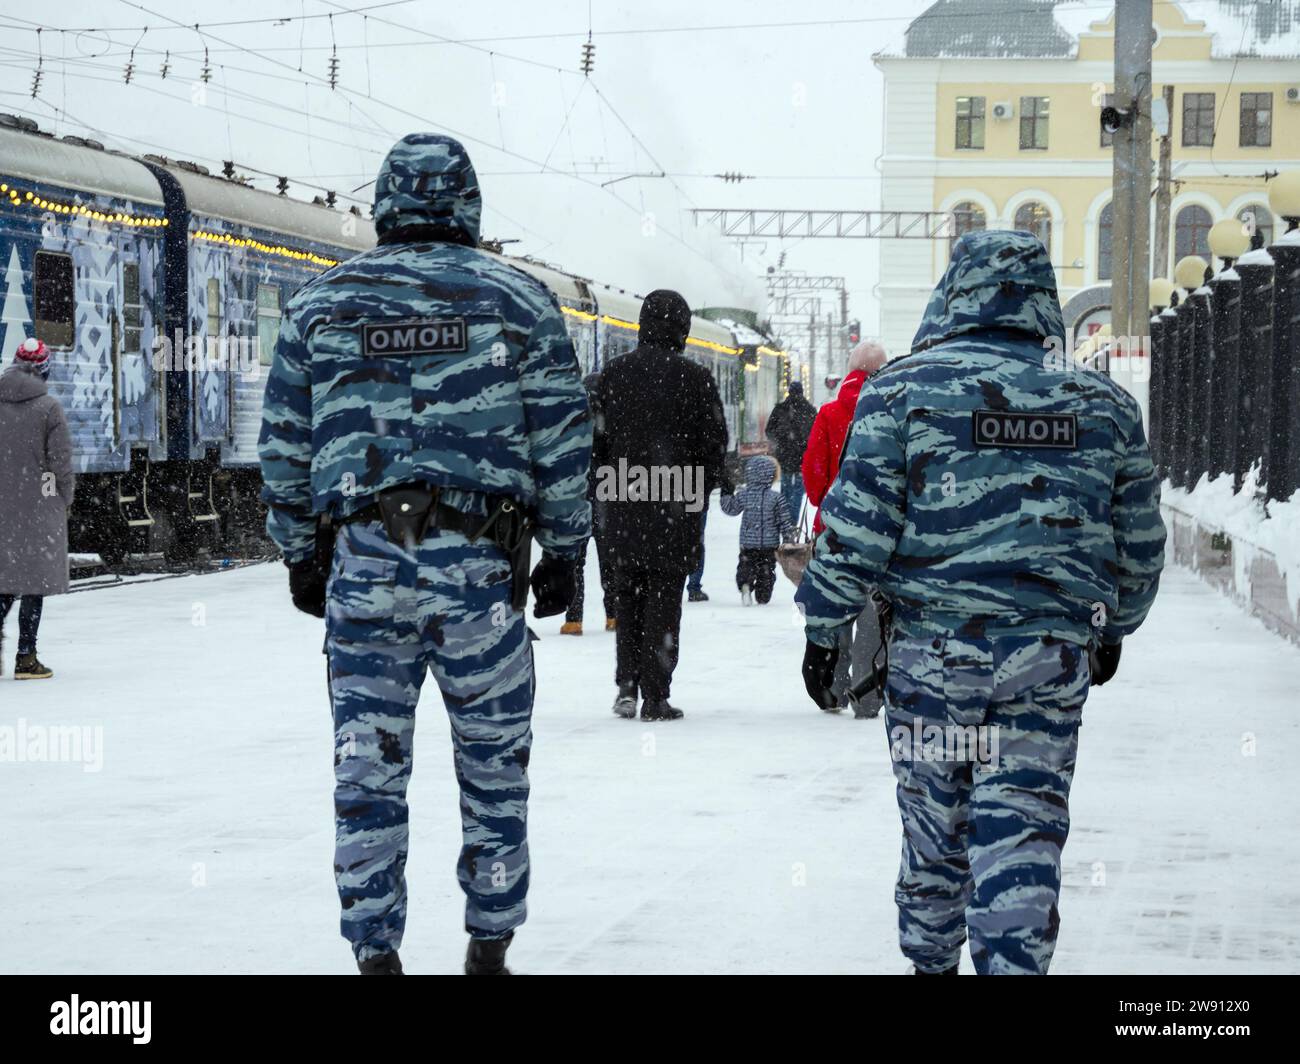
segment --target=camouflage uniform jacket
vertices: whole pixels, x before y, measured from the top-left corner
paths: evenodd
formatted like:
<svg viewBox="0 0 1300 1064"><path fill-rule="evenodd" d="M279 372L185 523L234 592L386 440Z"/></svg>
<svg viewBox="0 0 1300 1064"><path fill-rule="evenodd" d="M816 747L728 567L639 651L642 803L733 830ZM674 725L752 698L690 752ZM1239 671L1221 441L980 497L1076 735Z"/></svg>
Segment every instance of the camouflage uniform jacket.
<svg viewBox="0 0 1300 1064"><path fill-rule="evenodd" d="M571 557L589 533L590 509L586 495L592 429L579 367L556 300L541 282L477 248L481 203L476 175L463 148L449 137L412 133L390 151L376 182L374 216L379 246L325 272L298 291L287 306L266 388L260 449L268 532L291 563L311 555L317 514L345 515L369 503L376 491L419 481L443 487L444 501L469 512L486 512L485 494L510 497L533 510L541 547Z"/></svg>
<svg viewBox="0 0 1300 1064"><path fill-rule="evenodd" d="M870 586L878 586L895 607L895 630L911 634L1052 635L1078 643L1118 641L1141 625L1153 601L1163 564L1164 528L1159 512L1159 491L1136 400L1106 376L1077 367L1064 351L1063 327L1051 262L1041 244L1027 233L987 231L965 235L954 248L951 263L933 293L911 353L887 365L863 385L838 477L820 511L826 527L798 592L809 640L830 647L839 628L862 611Z"/></svg>

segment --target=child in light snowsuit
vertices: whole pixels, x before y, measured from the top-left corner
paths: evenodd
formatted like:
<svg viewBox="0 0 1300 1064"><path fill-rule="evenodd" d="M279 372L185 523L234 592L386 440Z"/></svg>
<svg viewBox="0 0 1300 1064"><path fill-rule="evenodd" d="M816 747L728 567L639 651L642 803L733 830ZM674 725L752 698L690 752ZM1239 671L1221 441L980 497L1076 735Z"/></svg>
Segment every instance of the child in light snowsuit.
<svg viewBox="0 0 1300 1064"><path fill-rule="evenodd" d="M760 604L769 603L775 582L776 548L791 537L795 527L785 501L773 486L779 476L779 466L772 457L756 456L747 460L745 467L746 482L733 494L723 494L720 501L723 512L731 516L742 515L739 537L740 549L736 580L745 605L750 605L750 595Z"/></svg>

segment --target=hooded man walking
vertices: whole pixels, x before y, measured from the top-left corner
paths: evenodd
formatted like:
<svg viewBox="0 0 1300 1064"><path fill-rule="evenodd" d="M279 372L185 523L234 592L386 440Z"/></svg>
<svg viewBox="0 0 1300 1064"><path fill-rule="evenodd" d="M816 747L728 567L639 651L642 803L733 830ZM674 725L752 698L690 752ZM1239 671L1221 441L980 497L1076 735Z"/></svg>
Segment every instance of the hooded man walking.
<svg viewBox="0 0 1300 1064"><path fill-rule="evenodd" d="M1107 376L1075 367L1066 350L1054 271L1044 246L1029 233L988 230L960 237L908 355L887 364L863 384L839 475L821 509L825 529L796 597L806 616L805 684L819 706L831 705L838 632L860 614L874 585L893 604L885 707L904 835L896 898L901 949L919 974L955 974L968 933L974 966L980 974L1046 974L1060 925L1061 856L1070 826L1069 803L1082 710L1090 685L1109 682L1119 665L1121 641L1142 625L1158 589L1166 537L1158 506L1159 489L1136 400Z"/></svg>
<svg viewBox="0 0 1300 1064"><path fill-rule="evenodd" d="M48 393L50 354L44 343L32 337L19 346L13 364L0 375L0 675L3 675L3 625L16 599L21 598L14 679L44 679L54 676L36 657L38 631L45 596L67 593L69 587L67 517L75 493L71 442L66 418L60 402Z"/></svg>
<svg viewBox="0 0 1300 1064"><path fill-rule="evenodd" d="M344 931L362 974L398 974L407 907L408 787L417 704L427 672L433 672L450 719L463 835L457 875L465 896L466 974L501 974L515 929L525 920L530 867L526 825L535 674L525 618L531 526L544 552L531 577L536 617L561 613L572 601L574 556L591 531L587 487L591 426L579 366L555 298L540 282L477 248L482 204L476 173L462 144L441 134L415 133L395 144L379 171L373 205L379 246L331 269L300 288L286 308L266 389L260 447L268 532L285 554L294 605L325 620L330 693L335 729L336 880Z"/></svg>
<svg viewBox="0 0 1300 1064"><path fill-rule="evenodd" d="M597 477L596 501L608 503L606 530L616 589L617 696L613 712L624 718L636 718L638 696L643 697L642 720L679 720L683 712L669 704L671 680L677 661L683 590L687 576L699 563L703 520L710 494L720 484L728 435L719 392L709 371L683 356L692 319L688 304L676 291L657 290L647 297L640 312L638 348L609 362L603 371L596 398L597 422L593 451Z"/></svg>

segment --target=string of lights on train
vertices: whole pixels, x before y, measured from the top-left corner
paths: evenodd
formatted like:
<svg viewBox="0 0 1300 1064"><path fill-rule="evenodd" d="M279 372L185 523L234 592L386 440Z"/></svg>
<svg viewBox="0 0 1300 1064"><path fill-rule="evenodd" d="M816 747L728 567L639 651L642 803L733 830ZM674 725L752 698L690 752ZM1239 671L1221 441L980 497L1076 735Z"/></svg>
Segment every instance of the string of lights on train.
<svg viewBox="0 0 1300 1064"><path fill-rule="evenodd" d="M639 332L639 324L605 314L596 314L565 305L560 307L564 314L584 321L597 321L634 332ZM733 356L743 355L743 349L725 345L712 341L688 336L686 344ZM758 354L770 357L783 358L785 352L761 344L757 349ZM745 369L756 372L759 368L757 364L746 364Z"/></svg>
<svg viewBox="0 0 1300 1064"><path fill-rule="evenodd" d="M61 215L83 217L90 220L133 228L168 228L169 220L163 217L118 211L103 210L89 205L55 200L6 180L0 180L0 198L7 199L10 205ZM283 245L272 245L252 238L205 230L197 230L189 234L191 240L219 244L238 249L252 249L265 254L309 263L322 268L329 268L339 264L337 260L308 251Z"/></svg>

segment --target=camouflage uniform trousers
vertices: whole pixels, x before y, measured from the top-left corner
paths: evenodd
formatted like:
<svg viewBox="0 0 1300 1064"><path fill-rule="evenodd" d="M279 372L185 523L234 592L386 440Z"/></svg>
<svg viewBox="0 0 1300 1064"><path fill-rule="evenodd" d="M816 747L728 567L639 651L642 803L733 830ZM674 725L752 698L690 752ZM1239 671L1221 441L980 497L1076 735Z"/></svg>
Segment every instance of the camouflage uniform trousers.
<svg viewBox="0 0 1300 1064"><path fill-rule="evenodd" d="M470 544L462 534L434 530L408 552L390 543L379 522L345 524L339 533L327 595L326 639L335 730L336 881L342 907L341 929L359 960L400 947L405 924L407 893L404 874L408 845L407 785L411 774L415 712L426 669L432 669L450 718L464 834L457 875L467 897L466 929L473 937L501 938L525 920L529 871L526 820L534 679L532 655L523 614L510 608L510 568L502 552L488 543Z"/></svg>
<svg viewBox="0 0 1300 1064"><path fill-rule="evenodd" d="M896 889L901 952L922 972L939 972L957 964L968 933L972 958L978 974L1046 974L1056 943L1062 854L1069 827L1068 797L1074 770L1082 706L1089 688L1087 647L1051 637L1033 636L966 637L940 632L897 631L890 649L885 713L903 828L902 861ZM924 752L940 750L933 727L956 726L947 734L968 739L978 733L986 745L979 749L955 740L938 756L927 759Z"/></svg>

